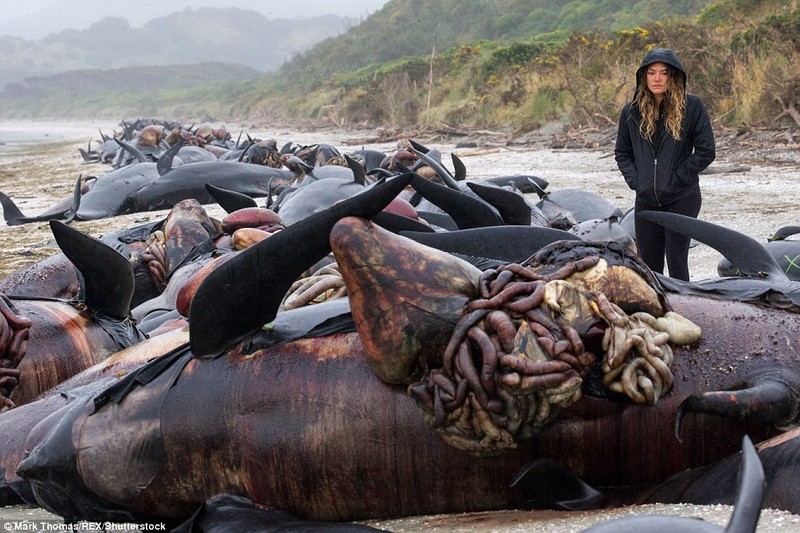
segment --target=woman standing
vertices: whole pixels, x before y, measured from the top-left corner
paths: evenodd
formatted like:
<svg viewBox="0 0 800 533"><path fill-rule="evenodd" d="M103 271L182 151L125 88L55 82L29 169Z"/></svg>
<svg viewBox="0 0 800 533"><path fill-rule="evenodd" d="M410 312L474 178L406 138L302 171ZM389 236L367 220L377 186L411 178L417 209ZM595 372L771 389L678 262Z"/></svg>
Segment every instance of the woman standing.
<svg viewBox="0 0 800 533"><path fill-rule="evenodd" d="M637 216L641 211L656 210L697 217L702 202L698 176L715 158L715 143L711 124L703 102L697 96L687 95L687 76L677 56L671 49L658 48L647 53L636 73L636 88L633 100L624 106L620 116L615 151L617 164L629 187L636 192L635 203L635 233L640 256L653 271L663 274L665 253L670 277L689 281L688 254L690 238Z"/></svg>

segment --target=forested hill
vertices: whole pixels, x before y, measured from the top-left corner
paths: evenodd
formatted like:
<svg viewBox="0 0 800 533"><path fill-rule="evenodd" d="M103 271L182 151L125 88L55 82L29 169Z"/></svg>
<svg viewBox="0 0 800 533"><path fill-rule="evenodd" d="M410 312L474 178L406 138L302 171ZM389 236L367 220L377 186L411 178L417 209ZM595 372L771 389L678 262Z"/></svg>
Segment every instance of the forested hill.
<svg viewBox="0 0 800 533"><path fill-rule="evenodd" d="M294 84L327 77L335 73L352 71L370 64L385 63L405 56L430 55L433 50L442 51L457 45L475 43L482 40L505 41L523 38L549 42L562 41L574 30L599 29L617 31L675 17L695 17L714 0L642 0L635 2L623 0L391 0L379 11L374 13L362 23L345 33L322 42L284 66L282 76Z"/></svg>

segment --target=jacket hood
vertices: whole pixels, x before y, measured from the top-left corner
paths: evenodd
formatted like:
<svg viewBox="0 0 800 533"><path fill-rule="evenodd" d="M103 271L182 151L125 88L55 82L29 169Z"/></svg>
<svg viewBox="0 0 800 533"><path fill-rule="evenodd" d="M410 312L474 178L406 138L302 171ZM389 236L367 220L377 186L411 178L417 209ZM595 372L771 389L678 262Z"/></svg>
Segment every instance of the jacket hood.
<svg viewBox="0 0 800 533"><path fill-rule="evenodd" d="M639 86L645 83L645 73L648 66L654 63L660 62L674 67L678 72L685 90L687 83L687 75L679 59L673 50L664 48L657 48L648 52L645 56L636 73L636 89L638 93Z"/></svg>

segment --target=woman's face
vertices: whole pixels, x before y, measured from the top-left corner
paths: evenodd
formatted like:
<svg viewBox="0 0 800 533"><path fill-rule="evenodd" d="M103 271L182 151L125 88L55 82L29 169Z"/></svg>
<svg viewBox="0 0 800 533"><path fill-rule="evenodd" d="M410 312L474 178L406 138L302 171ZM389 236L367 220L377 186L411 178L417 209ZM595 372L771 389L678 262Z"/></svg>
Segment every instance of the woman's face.
<svg viewBox="0 0 800 533"><path fill-rule="evenodd" d="M647 87L659 100L664 97L665 92L669 85L669 72L668 67L666 64L658 62L648 66L646 72L646 79Z"/></svg>

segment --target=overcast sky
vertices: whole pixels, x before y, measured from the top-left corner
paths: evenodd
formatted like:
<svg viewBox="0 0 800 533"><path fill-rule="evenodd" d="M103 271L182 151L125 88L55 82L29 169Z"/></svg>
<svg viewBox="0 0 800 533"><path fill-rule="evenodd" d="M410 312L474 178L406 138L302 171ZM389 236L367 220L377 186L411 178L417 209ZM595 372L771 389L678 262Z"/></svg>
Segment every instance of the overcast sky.
<svg viewBox="0 0 800 533"><path fill-rule="evenodd" d="M172 0L137 0L133 2L116 0L3 0L0 12L0 35L8 35L30 39L40 39L50 33L69 28L82 29L107 16L115 16L127 18L132 26L138 27L148 20L191 7L195 9L201 7L235 7L256 10L268 18L288 18L305 17L330 13L357 18L365 17L382 7L389 0Z"/></svg>

